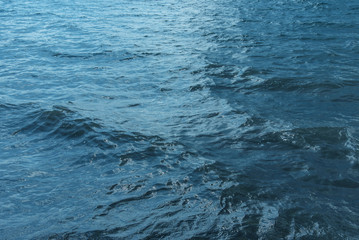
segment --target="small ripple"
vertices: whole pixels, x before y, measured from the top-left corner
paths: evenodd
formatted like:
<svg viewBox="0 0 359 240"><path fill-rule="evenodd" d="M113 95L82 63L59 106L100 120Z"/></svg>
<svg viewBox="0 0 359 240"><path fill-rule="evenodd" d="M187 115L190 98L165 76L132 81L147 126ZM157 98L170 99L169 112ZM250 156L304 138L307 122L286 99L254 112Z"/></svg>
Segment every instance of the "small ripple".
<svg viewBox="0 0 359 240"><path fill-rule="evenodd" d="M50 54L54 57L61 58L70 59L74 58L75 60L77 58L85 60L93 60L106 59L118 61L124 61L131 60L142 56L134 54L133 54L129 52L125 51L118 52L110 50L104 50L106 51L87 53L76 53L78 54L73 53L53 52L50 51Z"/></svg>
<svg viewBox="0 0 359 240"><path fill-rule="evenodd" d="M318 93L325 93L325 92L337 90L343 87L343 85L339 83L324 82L320 83L305 83L310 79L290 78L279 78L277 77L268 79L264 79L256 77L252 77L244 83L243 89L255 91L259 90L266 91L277 91L305 93L311 93L315 92Z"/></svg>

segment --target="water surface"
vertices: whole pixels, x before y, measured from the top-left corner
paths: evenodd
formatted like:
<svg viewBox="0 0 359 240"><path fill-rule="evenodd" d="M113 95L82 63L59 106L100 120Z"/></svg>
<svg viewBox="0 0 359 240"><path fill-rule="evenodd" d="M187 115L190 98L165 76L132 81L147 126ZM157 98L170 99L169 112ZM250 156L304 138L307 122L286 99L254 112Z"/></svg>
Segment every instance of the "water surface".
<svg viewBox="0 0 359 240"><path fill-rule="evenodd" d="M187 0L89 1L45 0L38 2L0 0L0 235L6 239L355 239L359 237L359 2L326 0L273 0L269 1L221 0Z"/></svg>

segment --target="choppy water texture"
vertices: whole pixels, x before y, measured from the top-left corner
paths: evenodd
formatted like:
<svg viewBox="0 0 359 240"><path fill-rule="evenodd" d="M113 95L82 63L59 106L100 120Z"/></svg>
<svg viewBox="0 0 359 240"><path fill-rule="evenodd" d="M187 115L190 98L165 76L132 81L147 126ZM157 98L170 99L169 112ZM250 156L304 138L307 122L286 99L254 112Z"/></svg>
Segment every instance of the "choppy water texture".
<svg viewBox="0 0 359 240"><path fill-rule="evenodd" d="M312 0L202 0L74 1L62 0L22 1L0 0L0 239L359 239L359 0Z"/></svg>

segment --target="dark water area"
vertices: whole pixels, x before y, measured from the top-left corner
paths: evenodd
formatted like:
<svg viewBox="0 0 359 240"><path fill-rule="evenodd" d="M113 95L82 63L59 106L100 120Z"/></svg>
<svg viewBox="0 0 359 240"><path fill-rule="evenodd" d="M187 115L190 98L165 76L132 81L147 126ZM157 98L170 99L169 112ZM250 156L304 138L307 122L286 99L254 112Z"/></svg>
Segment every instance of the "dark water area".
<svg viewBox="0 0 359 240"><path fill-rule="evenodd" d="M272 239L359 239L359 1L309 0L202 0L74 1L62 0L24 1L0 0L0 239Z"/></svg>

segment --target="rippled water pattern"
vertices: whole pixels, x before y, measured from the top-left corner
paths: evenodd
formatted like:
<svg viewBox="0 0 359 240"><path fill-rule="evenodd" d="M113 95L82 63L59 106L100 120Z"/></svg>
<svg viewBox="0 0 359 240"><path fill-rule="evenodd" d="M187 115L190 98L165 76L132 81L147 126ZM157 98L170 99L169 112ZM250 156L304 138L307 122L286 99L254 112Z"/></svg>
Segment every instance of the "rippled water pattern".
<svg viewBox="0 0 359 240"><path fill-rule="evenodd" d="M0 0L0 239L351 239L359 239L359 0L308 0L182 0L101 0L53 0L31 1Z"/></svg>

